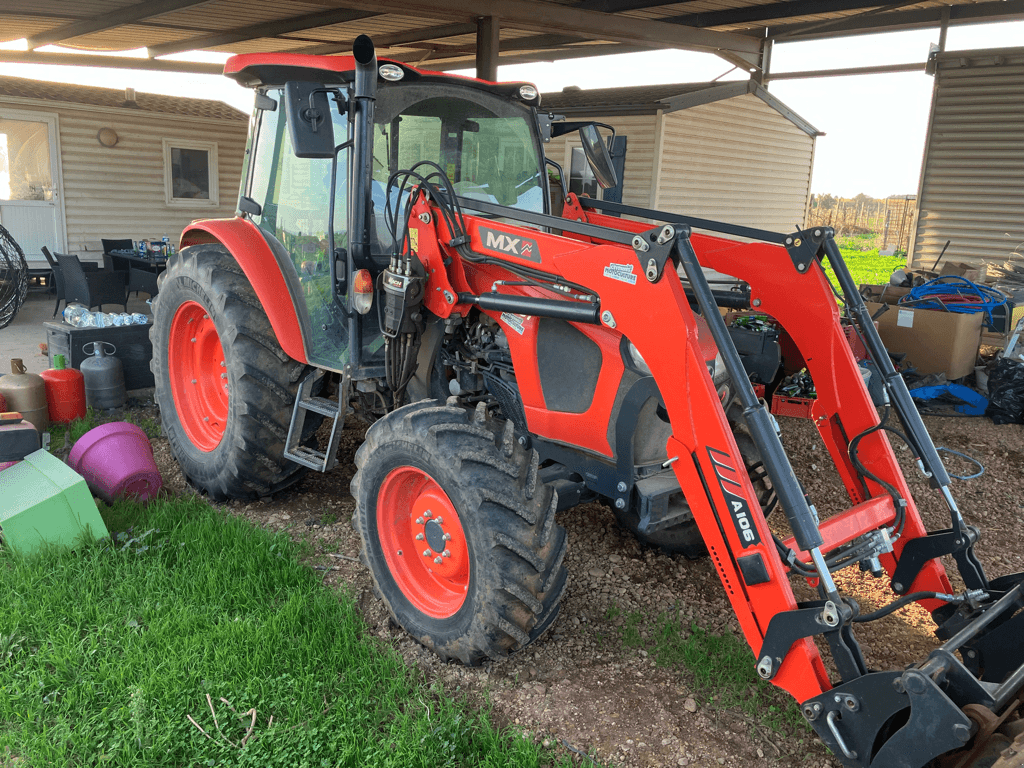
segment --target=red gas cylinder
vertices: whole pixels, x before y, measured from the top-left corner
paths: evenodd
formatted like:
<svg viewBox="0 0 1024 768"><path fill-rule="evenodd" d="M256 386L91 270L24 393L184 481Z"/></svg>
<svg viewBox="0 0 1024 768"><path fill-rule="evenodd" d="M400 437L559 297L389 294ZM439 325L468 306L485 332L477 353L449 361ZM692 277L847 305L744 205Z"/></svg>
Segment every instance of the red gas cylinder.
<svg viewBox="0 0 1024 768"><path fill-rule="evenodd" d="M67 424L76 419L84 418L86 414L85 384L83 374L77 370L66 368L65 356L57 354L54 358L54 368L42 372L48 406L50 421Z"/></svg>

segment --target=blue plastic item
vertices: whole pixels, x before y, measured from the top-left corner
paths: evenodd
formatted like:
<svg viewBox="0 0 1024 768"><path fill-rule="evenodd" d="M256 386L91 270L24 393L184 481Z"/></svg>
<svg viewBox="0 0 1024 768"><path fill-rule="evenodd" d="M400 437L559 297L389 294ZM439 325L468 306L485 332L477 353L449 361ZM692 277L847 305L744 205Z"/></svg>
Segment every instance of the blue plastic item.
<svg viewBox="0 0 1024 768"><path fill-rule="evenodd" d="M962 414L970 416L983 416L988 405L988 399L979 393L963 385L952 383L939 385L909 388L910 395L916 400L926 401L935 400L949 394L957 399L962 400L963 404L955 405L955 410Z"/></svg>

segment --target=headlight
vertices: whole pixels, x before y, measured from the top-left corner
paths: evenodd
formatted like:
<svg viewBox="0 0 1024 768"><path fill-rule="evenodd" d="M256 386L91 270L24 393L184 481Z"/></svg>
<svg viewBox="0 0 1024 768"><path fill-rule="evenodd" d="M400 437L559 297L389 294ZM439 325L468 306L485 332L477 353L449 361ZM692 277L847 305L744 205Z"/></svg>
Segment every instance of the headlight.
<svg viewBox="0 0 1024 768"><path fill-rule="evenodd" d="M533 85L525 84L520 87L519 91L520 97L524 100L529 101L536 100L538 93L537 89Z"/></svg>

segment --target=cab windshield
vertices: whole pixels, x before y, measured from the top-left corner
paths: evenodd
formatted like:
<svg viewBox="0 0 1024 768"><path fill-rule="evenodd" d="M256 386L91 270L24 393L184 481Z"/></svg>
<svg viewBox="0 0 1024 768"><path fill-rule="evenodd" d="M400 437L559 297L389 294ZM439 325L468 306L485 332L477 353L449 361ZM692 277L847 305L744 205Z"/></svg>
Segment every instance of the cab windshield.
<svg viewBox="0 0 1024 768"><path fill-rule="evenodd" d="M532 111L525 106L470 87L411 83L380 89L376 105L374 137L374 208L380 208L384 202L384 190L391 174L425 160L436 163L448 177L459 195L526 210L544 212L544 194L541 149L537 142ZM419 169L425 176L428 169Z"/></svg>

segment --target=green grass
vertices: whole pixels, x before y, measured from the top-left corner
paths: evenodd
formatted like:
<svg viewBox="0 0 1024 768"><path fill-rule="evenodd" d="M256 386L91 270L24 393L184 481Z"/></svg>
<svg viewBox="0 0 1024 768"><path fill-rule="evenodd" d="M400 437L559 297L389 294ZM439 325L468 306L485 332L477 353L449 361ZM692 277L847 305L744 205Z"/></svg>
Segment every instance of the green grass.
<svg viewBox="0 0 1024 768"><path fill-rule="evenodd" d="M630 612L617 629L623 647L644 648L658 665L678 669L690 678L694 691L714 708L740 711L753 721L776 731L810 733L795 701L787 694L759 678L756 673L753 655L745 641L730 633L716 634L683 620L677 611L666 611L652 617L639 612ZM606 620L613 620L622 614L614 604L605 615Z"/></svg>
<svg viewBox="0 0 1024 768"><path fill-rule="evenodd" d="M840 248L841 253L853 278L855 285L868 284L887 284L890 274L896 269L906 267L906 256L880 256L877 248L865 251L848 248ZM826 260L825 265L825 272L838 291L838 283L833 270Z"/></svg>
<svg viewBox="0 0 1024 768"><path fill-rule="evenodd" d="M495 727L486 715L426 684L398 655L370 637L350 598L324 588L316 572L297 562L295 544L219 512L199 500L155 501L147 507L125 502L102 511L111 532L129 523L135 527L111 540L25 558L0 550L0 750L0 763L5 755L26 766L431 766L535 766L552 762L532 741Z"/></svg>

